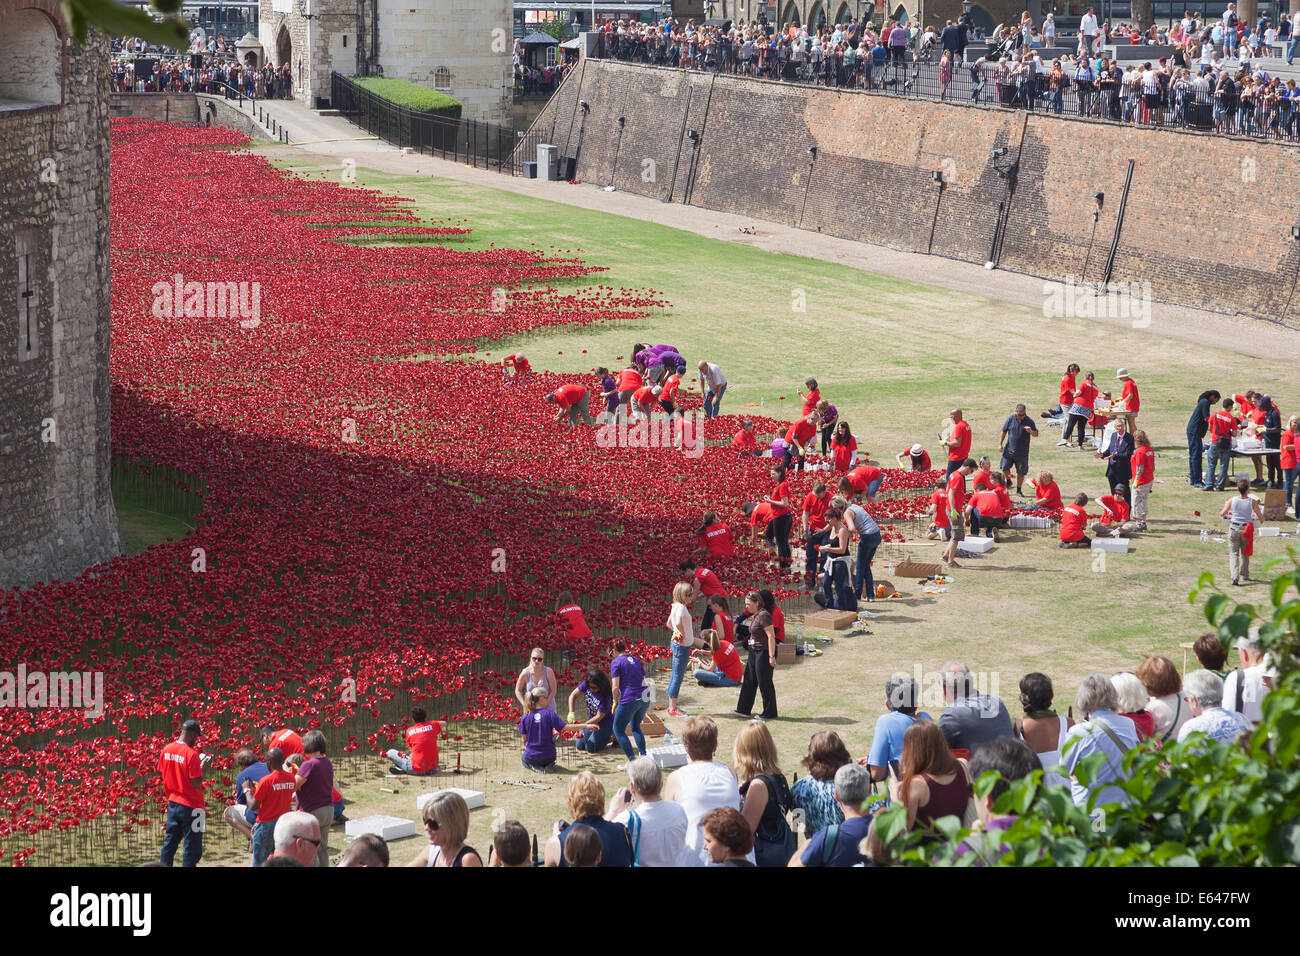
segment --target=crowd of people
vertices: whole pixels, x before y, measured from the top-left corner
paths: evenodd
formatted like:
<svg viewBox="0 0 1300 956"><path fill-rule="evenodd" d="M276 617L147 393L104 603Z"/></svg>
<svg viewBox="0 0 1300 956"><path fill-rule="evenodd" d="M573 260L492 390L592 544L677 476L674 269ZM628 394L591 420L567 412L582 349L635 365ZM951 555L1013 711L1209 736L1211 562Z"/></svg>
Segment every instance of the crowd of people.
<svg viewBox="0 0 1300 956"><path fill-rule="evenodd" d="M220 32L206 42L201 31L191 33L191 46L183 56L166 49L153 47L138 38L113 40L109 79L111 91L145 93L176 92L223 93L230 87L250 97L261 99L288 99L293 97L293 74L289 63L277 67L268 62L260 67L241 61L234 46ZM151 73L137 70L137 60L151 64Z"/></svg>

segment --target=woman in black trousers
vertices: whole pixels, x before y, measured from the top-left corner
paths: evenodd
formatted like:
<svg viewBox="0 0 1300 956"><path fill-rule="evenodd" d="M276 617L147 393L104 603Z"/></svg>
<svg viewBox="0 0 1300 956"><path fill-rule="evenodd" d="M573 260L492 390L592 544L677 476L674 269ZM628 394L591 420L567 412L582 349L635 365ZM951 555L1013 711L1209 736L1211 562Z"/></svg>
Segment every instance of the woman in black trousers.
<svg viewBox="0 0 1300 956"><path fill-rule="evenodd" d="M776 484L772 494L764 499L772 508L774 515L766 529L765 536L775 544L778 554L779 566L783 572L788 571L791 565L791 550L789 540L792 526L791 495L789 485L786 479L786 468L782 465L777 465L772 468L770 473Z"/></svg>
<svg viewBox="0 0 1300 956"><path fill-rule="evenodd" d="M771 609L767 602L756 590L746 594L745 605L749 635L749 651L735 713L750 718L756 694L761 690L763 706L761 717L765 719L775 719L778 715L773 678L776 649L776 632L772 622Z"/></svg>

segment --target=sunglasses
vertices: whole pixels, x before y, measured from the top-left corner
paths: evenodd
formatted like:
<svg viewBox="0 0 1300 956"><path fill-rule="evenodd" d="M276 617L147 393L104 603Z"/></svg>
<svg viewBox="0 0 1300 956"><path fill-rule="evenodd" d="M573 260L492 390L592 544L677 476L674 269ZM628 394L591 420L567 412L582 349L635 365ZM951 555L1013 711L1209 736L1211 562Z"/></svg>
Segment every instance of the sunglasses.
<svg viewBox="0 0 1300 956"><path fill-rule="evenodd" d="M425 819L424 824L427 829L431 829L435 831L439 829L439 822L435 820Z"/></svg>
<svg viewBox="0 0 1300 956"><path fill-rule="evenodd" d="M303 836L299 836L295 838L312 844L316 846L320 846L321 840L317 839L310 838Z"/></svg>

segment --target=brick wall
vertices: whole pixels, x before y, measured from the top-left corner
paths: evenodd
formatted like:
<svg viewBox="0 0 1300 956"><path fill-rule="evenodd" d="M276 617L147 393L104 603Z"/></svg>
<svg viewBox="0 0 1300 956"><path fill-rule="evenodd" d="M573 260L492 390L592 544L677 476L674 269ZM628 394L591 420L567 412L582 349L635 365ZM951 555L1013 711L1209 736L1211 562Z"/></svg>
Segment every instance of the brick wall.
<svg viewBox="0 0 1300 956"><path fill-rule="evenodd" d="M997 266L1053 279L1100 281L1114 234L1130 159L1134 167L1110 281L1149 283L1155 299L1230 313L1241 312L1300 325L1300 299L1295 296L1300 250L1289 231L1300 222L1300 195L1291 187L1300 153L1295 146L974 106L932 102L585 60L540 116L533 130L546 132L564 155L578 155L577 178L632 192L783 223L895 248L983 263L990 254L1002 204ZM1016 180L1000 177L988 153L998 147L1008 151L997 165L1020 164ZM1099 211L1094 192L1105 194Z"/></svg>

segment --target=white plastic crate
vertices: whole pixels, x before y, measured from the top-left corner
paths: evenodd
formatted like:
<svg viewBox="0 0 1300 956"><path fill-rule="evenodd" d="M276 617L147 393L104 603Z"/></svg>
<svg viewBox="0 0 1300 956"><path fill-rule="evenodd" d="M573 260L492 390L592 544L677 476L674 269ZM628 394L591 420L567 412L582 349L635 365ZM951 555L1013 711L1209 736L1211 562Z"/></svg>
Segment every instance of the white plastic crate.
<svg viewBox="0 0 1300 956"><path fill-rule="evenodd" d="M1052 523L1050 518L1044 516L1026 515L1014 515L1009 518L1008 527L1015 529L1046 529L1051 527Z"/></svg>
<svg viewBox="0 0 1300 956"><path fill-rule="evenodd" d="M350 839L367 834L374 834L387 841L413 836L416 831L416 825L413 820L378 814L347 820L345 834Z"/></svg>
<svg viewBox="0 0 1300 956"><path fill-rule="evenodd" d="M422 813L425 807L433 798L437 794L447 792L459 794L465 801L469 810L473 810L485 806L485 796L484 792L455 787L451 787L416 795L416 809Z"/></svg>
<svg viewBox="0 0 1300 956"><path fill-rule="evenodd" d="M1275 526L1260 526L1257 531L1258 537L1274 537L1280 535L1280 528Z"/></svg>
<svg viewBox="0 0 1300 956"><path fill-rule="evenodd" d="M686 765L689 761L684 745L679 743L648 748L647 753L663 769L670 769Z"/></svg>
<svg viewBox="0 0 1300 956"><path fill-rule="evenodd" d="M980 537L975 537L968 534L964 540L958 543L957 552L964 551L968 553L986 553L992 550L996 543L992 538Z"/></svg>
<svg viewBox="0 0 1300 956"><path fill-rule="evenodd" d="M1092 539L1091 546L1091 550L1112 553L1126 553L1129 549L1129 540L1125 538L1098 537Z"/></svg>

